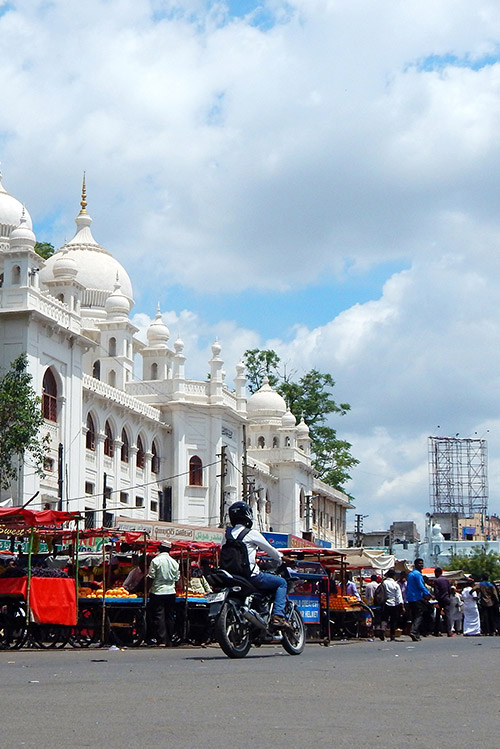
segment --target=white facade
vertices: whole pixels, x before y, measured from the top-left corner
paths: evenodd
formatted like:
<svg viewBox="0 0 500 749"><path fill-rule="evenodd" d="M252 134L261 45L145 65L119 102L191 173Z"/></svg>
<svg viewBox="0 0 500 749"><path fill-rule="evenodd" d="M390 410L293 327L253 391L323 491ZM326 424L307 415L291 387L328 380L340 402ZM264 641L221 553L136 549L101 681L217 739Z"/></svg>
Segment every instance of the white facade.
<svg viewBox="0 0 500 749"><path fill-rule="evenodd" d="M104 510L116 516L217 528L230 503L243 497L243 461L246 452L249 483L245 497L255 508L258 528L279 533L312 534L337 546L346 546L345 515L350 505L347 496L317 480L311 467L309 431L303 420L298 426L282 398L266 383L247 400L243 365L237 365L233 390L226 384L219 342L213 343L208 381L186 379L184 345L180 338L169 348L170 336L159 309L147 332L147 345L136 338L137 330L128 318L133 304L131 282L124 268L92 237L84 187L75 236L45 262L34 251L35 240L30 218L19 202L5 191L0 181L0 366L2 374L19 354L26 352L36 391L40 394L51 446L44 479L35 474L28 455L19 467L19 480L11 489L14 504L23 504L39 490L33 509L46 505L88 512L88 521L102 526ZM134 377L134 355L142 359L143 379Z"/></svg>

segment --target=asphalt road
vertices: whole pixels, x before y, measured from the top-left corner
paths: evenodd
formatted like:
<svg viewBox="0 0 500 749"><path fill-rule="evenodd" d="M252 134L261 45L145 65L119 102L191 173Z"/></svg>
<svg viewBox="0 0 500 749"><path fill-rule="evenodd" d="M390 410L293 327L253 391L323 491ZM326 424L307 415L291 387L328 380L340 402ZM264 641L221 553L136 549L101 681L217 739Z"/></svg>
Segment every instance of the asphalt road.
<svg viewBox="0 0 500 749"><path fill-rule="evenodd" d="M289 656L279 647L253 648L245 660L229 660L217 647L174 649L23 651L0 652L1 749L61 747L179 747L183 748L298 747L370 748L467 749L480 746L500 747L500 679L498 673L500 638L429 638L415 644L408 640L392 643L353 641L330 646L308 645L300 657Z"/></svg>

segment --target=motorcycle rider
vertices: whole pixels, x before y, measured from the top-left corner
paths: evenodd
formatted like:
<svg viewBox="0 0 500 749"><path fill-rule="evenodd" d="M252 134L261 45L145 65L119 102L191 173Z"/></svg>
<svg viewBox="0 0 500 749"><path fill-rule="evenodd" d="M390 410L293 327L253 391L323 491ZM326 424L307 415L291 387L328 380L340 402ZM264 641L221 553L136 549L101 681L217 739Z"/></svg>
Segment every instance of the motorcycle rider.
<svg viewBox="0 0 500 749"><path fill-rule="evenodd" d="M268 543L264 536L258 531L252 528L253 522L253 511L247 503L242 501L237 501L230 506L228 511L230 522L232 526L231 535L236 539L243 528L251 529L242 540L247 548L251 574L250 581L254 587L263 592L275 591L272 626L277 629L286 628L288 625L284 616L287 591L287 585L286 580L277 575L261 572L256 562L256 553L258 549L264 551L269 557L278 562L282 562L282 556L280 552ZM224 537L222 544L226 543Z"/></svg>

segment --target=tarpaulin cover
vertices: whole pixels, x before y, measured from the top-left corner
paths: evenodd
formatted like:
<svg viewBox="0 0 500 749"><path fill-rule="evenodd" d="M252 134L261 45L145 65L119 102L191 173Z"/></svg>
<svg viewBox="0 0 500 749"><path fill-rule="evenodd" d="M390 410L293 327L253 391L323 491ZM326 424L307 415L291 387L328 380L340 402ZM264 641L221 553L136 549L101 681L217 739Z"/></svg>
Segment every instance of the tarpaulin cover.
<svg viewBox="0 0 500 749"><path fill-rule="evenodd" d="M32 577L30 585L30 608L35 622L42 624L56 624L74 626L77 622L77 612L76 589L74 580L63 578L40 578ZM27 590L27 577L0 579L0 595L11 594L22 595L26 600Z"/></svg>
<svg viewBox="0 0 500 749"><path fill-rule="evenodd" d="M80 517L80 514L76 512L67 512L52 510L35 511L20 507L13 507L3 508L0 508L0 525L21 527L26 528L41 526L48 526L61 525L62 523L74 520Z"/></svg>

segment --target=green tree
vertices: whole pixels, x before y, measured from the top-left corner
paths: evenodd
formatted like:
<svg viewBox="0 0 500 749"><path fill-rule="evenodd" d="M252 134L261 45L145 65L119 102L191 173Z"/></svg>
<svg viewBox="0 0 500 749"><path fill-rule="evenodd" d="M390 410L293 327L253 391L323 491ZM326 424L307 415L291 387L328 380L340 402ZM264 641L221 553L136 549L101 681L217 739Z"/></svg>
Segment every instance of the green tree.
<svg viewBox="0 0 500 749"><path fill-rule="evenodd" d="M34 248L36 253L40 255L42 258L47 259L53 255L55 251L54 247L51 243L45 242L36 242Z"/></svg>
<svg viewBox="0 0 500 749"><path fill-rule="evenodd" d="M11 364L10 368L0 380L0 488L7 490L18 477L18 466L26 453L30 453L35 471L43 476L43 463L48 447L48 436L41 438L40 433L44 420L41 409L41 401L32 387L32 377L27 371L27 354L22 354Z"/></svg>
<svg viewBox="0 0 500 749"><path fill-rule="evenodd" d="M337 488L342 489L347 480L351 479L350 470L360 462L350 454L351 444L344 440L339 440L335 429L326 423L330 414L344 416L350 409L350 405L346 403L337 404L331 392L335 384L333 377L313 369L295 381L290 373L280 377L278 369L280 362L279 356L273 350L263 350L253 349L245 352L243 359L246 366L250 392L255 392L262 384L264 376L268 376L270 385L276 389L286 401L291 411L298 421L303 417L310 429L311 447L313 456L312 463L320 479Z"/></svg>
<svg viewBox="0 0 500 749"><path fill-rule="evenodd" d="M478 581L483 573L488 573L490 580L500 580L500 555L490 550L488 551L487 546L474 546L470 556L463 554L451 554L450 562L447 566L447 570L462 570L467 573L472 575Z"/></svg>

